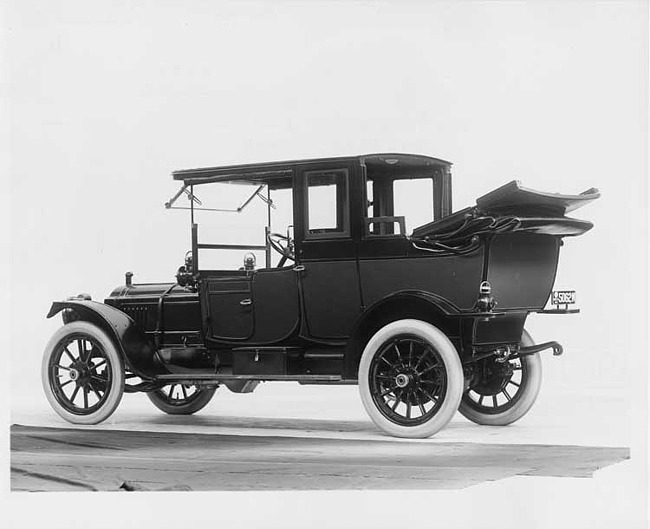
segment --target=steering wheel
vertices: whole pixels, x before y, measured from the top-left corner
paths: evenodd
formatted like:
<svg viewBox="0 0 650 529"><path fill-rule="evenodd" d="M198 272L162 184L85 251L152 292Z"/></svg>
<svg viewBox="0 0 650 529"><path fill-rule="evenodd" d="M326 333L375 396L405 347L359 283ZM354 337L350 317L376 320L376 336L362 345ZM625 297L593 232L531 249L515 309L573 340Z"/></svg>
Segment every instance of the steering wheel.
<svg viewBox="0 0 650 529"><path fill-rule="evenodd" d="M268 242L273 249L279 253L282 257L277 266L282 267L288 259L295 261L294 242L290 237L274 232L268 234L267 238Z"/></svg>

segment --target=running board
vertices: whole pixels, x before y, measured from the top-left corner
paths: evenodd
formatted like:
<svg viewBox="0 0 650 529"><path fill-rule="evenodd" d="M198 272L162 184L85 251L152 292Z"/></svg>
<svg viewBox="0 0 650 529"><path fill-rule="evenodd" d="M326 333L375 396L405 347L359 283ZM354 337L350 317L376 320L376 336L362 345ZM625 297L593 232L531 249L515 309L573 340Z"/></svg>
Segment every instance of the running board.
<svg viewBox="0 0 650 529"><path fill-rule="evenodd" d="M156 376L155 380L160 382L169 381L211 381L215 382L240 380L249 381L247 380L266 381L293 381L306 384L313 383L337 383L343 380L340 375L272 375L255 374L253 375L213 374L205 374L165 374Z"/></svg>
<svg viewBox="0 0 650 529"><path fill-rule="evenodd" d="M301 380L297 382L301 385L358 385L358 380L354 379L342 379L334 381L310 380Z"/></svg>

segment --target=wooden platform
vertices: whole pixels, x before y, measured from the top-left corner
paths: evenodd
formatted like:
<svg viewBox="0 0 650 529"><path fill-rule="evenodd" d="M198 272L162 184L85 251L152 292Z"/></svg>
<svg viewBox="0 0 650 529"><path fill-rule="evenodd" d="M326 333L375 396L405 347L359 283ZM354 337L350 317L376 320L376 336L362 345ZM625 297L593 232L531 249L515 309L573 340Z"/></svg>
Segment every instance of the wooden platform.
<svg viewBox="0 0 650 529"><path fill-rule="evenodd" d="M11 490L16 491L153 490L336 490L359 489L458 489L485 482L521 476L591 477L596 470L629 458L629 448L583 446L490 444L447 442L429 443L386 440L373 441L344 439L127 431L86 428L80 429L13 426L11 430Z"/></svg>

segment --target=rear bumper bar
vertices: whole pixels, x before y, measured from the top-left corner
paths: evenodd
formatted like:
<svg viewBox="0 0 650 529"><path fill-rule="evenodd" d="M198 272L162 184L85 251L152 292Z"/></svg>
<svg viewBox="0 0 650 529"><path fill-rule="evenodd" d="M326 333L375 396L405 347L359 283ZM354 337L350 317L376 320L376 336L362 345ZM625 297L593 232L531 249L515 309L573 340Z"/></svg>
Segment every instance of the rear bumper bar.
<svg viewBox="0 0 650 529"><path fill-rule="evenodd" d="M550 341L541 344L531 345L533 346L520 347L518 351L518 356L525 356L537 353L550 348L553 350L553 355L558 356L562 355L563 351L562 346L558 342L554 341Z"/></svg>
<svg viewBox="0 0 650 529"><path fill-rule="evenodd" d="M546 309L542 310L536 311L536 313L541 314L575 314L580 313L580 309Z"/></svg>

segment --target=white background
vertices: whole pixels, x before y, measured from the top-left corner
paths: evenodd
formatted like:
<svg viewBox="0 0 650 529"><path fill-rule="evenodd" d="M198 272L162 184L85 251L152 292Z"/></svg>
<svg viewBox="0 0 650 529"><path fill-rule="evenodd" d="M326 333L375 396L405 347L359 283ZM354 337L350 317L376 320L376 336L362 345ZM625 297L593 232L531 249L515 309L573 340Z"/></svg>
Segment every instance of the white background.
<svg viewBox="0 0 650 529"><path fill-rule="evenodd" d="M528 326L537 341L559 340L567 349L563 358L547 360L544 392L615 393L626 403L620 410L643 465L646 373L646 237L647 7L645 2L276 2L192 2L5 2L2 10L5 109L8 117L10 207L12 211L10 249L10 342L3 352L11 361L8 397L14 410L26 403L45 407L38 373L43 346L61 321L44 319L51 302L84 291L101 300L133 269L136 281L171 281L189 245L188 212L165 211L163 205L179 188L169 175L175 169L222 164L380 152L414 152L452 160L454 210L472 204L477 197L512 179L542 191L578 193L594 185L603 197L574 215L594 222L595 228L583 237L567 240L562 251L557 286L577 289L581 315L564 317L534 316ZM356 516L362 516L353 495L294 494L263 499L279 517L284 505L340 501ZM258 244L260 231L250 231L250 219L260 212L261 203L248 216L223 216L220 232ZM608 419L594 403L594 421L607 430ZM465 505L459 496L449 496L444 505ZM256 495L235 496L242 506ZM571 400L558 413L572 415ZM197 495L189 500L200 517ZM246 230L237 228L239 220L248 223ZM238 203L241 190L231 196Z"/></svg>

